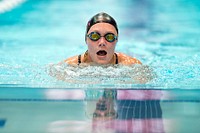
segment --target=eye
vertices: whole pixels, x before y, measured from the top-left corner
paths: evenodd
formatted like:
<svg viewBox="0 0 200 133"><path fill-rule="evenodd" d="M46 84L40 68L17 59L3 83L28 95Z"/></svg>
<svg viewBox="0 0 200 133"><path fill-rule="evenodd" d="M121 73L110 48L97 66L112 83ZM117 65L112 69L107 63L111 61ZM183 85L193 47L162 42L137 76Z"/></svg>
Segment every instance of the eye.
<svg viewBox="0 0 200 133"><path fill-rule="evenodd" d="M107 33L105 36L106 40L109 42L113 42L118 38L112 33Z"/></svg>
<svg viewBox="0 0 200 133"><path fill-rule="evenodd" d="M92 33L91 36L91 37L93 40L97 40L101 37L96 33Z"/></svg>
<svg viewBox="0 0 200 133"><path fill-rule="evenodd" d="M113 40L114 39L114 35L112 34L107 34L106 37L108 40Z"/></svg>

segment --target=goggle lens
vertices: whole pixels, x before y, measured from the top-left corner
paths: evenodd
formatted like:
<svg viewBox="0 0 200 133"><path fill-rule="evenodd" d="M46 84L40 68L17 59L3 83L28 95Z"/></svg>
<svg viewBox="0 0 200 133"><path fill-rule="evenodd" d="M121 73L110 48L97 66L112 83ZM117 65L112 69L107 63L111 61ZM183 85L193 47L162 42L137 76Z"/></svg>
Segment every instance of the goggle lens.
<svg viewBox="0 0 200 133"><path fill-rule="evenodd" d="M100 39L102 37L103 37L109 42L115 42L113 41L117 40L117 36L116 36L112 33L108 33L103 36L102 36L97 32L92 32L86 36L89 37L92 41L96 41Z"/></svg>
<svg viewBox="0 0 200 133"><path fill-rule="evenodd" d="M95 33L91 34L90 35L90 39L94 41L98 41L96 40L100 39L101 36L99 34Z"/></svg>
<svg viewBox="0 0 200 133"><path fill-rule="evenodd" d="M108 42L112 42L116 39L115 38L114 34L109 33L109 35L108 33L105 37Z"/></svg>

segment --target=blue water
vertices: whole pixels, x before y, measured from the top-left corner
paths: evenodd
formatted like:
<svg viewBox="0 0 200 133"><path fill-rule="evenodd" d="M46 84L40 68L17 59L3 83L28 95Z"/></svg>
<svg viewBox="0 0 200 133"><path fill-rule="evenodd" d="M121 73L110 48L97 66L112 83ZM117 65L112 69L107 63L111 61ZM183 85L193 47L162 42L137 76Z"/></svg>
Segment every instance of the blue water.
<svg viewBox="0 0 200 133"><path fill-rule="evenodd" d="M200 130L198 126L200 118L199 106L200 72L200 38L200 2L197 0L170 0L166 1L158 0L128 0L122 1L118 0L102 1L95 2L91 1L48 0L25 0L18 4L13 4L9 7L4 6L6 10L0 13L0 112L0 132L65 132L69 131L79 132L85 130L85 132L90 132L92 122L85 116L85 109L88 105L95 106L90 101L96 103L106 89L117 90L118 95L115 106L123 108L118 110L119 118L114 123L121 125L125 125L126 129L119 129L114 126L112 121L109 128L101 124L97 131L102 132L104 128L108 132L135 132L145 132L144 130L155 132L199 132ZM102 11L106 12L115 18L118 23L119 29L119 40L116 49L117 52L122 52L135 57L142 61L143 64L150 67L154 75L153 79L145 84L141 84L134 82L133 77L137 76L137 70L143 70L143 67L134 66L130 67L122 66L104 68L99 66L92 66L79 69L67 66L58 66L57 63L64 60L69 57L85 52L87 48L84 39L85 29L87 21L95 14ZM137 106L143 110L143 103L147 110L154 104L153 97L160 102L163 116L157 115L158 119L150 121L144 121L146 117L139 115L140 121L131 115L127 109L123 110L125 105L129 109L133 106ZM52 70L54 75L66 72L71 76L65 77L65 81L59 80L50 74ZM124 102L120 96L124 93L129 94L128 90L131 90L129 98ZM145 122L149 124L158 125L157 127L143 127ZM30 118L33 121L26 128L23 126ZM152 110L143 114L147 115L153 112ZM160 97L156 96L159 95L156 90L161 91ZM79 125L80 130L76 130L76 125ZM141 105L134 101L141 101ZM136 96L139 99L131 99ZM18 121L24 124L16 124ZM131 125L137 125L135 129ZM140 91L135 94L135 90ZM77 92L73 92L74 88ZM0 1L0 6L3 1Z"/></svg>

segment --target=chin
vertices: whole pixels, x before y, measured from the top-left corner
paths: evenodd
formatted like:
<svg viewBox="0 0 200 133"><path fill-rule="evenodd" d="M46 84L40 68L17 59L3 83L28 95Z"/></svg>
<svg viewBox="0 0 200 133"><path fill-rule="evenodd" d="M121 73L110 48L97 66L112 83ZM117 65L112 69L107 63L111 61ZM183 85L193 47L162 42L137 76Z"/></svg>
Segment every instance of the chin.
<svg viewBox="0 0 200 133"><path fill-rule="evenodd" d="M98 64L105 65L109 64L109 62L107 61L101 61L103 60L95 62Z"/></svg>

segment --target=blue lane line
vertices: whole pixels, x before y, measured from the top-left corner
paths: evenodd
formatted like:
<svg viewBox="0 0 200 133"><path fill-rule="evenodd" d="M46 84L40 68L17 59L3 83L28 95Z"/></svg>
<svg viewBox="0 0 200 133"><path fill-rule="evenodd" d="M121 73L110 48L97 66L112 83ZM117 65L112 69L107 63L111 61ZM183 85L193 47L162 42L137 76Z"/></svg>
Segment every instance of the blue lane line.
<svg viewBox="0 0 200 133"><path fill-rule="evenodd" d="M6 119L0 119L0 129L2 126L3 128L6 122Z"/></svg>
<svg viewBox="0 0 200 133"><path fill-rule="evenodd" d="M5 98L1 99L0 97L0 102L3 101L3 102L7 101L20 102L80 102L85 100L75 99L3 99Z"/></svg>
<svg viewBox="0 0 200 133"><path fill-rule="evenodd" d="M89 101L91 100L77 99L7 99L5 98L1 99L0 97L0 102L4 101L3 102L9 101L16 102L78 102ZM183 100L180 99L176 100L160 100L160 102L189 102L196 103L200 103L200 100L199 99L193 100ZM152 100L130 100L133 101L154 101Z"/></svg>

